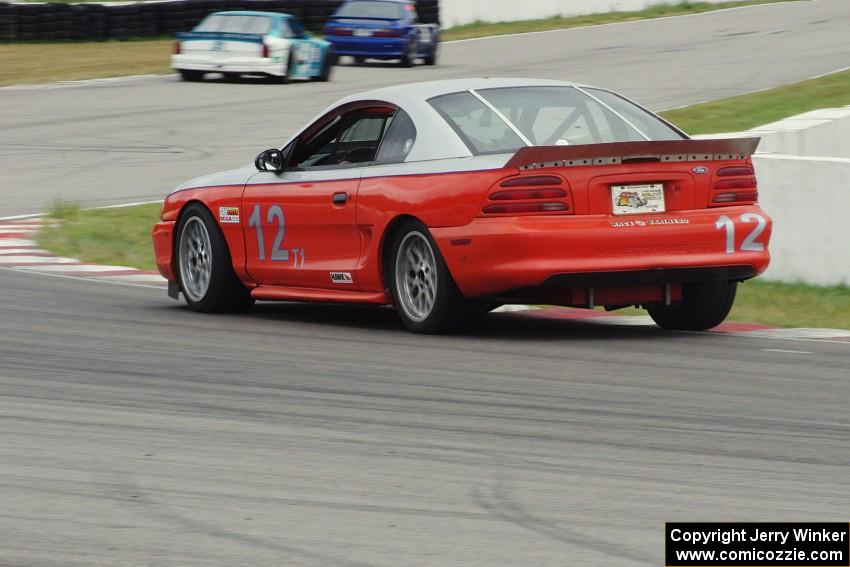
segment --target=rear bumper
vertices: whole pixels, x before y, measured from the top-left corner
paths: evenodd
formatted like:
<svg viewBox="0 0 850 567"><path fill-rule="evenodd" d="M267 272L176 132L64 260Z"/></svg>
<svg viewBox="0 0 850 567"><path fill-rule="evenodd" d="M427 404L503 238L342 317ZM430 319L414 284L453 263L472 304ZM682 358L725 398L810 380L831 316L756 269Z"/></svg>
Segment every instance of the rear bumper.
<svg viewBox="0 0 850 567"><path fill-rule="evenodd" d="M755 267L748 265L731 265L714 267L683 267L601 272L565 273L552 275L543 283L543 287L570 288L607 287L619 287L694 282L717 281L740 281L752 278L757 275Z"/></svg>
<svg viewBox="0 0 850 567"><path fill-rule="evenodd" d="M156 264L159 271L168 281L176 281L176 276L174 272L173 257L173 235L176 223L172 220L155 224L152 231L152 238Z"/></svg>
<svg viewBox="0 0 850 567"><path fill-rule="evenodd" d="M328 36L324 38L333 45L336 54L360 57L387 58L401 58L407 51L409 41L405 38L387 38L340 36Z"/></svg>
<svg viewBox="0 0 850 567"><path fill-rule="evenodd" d="M767 268L770 259L767 247L771 231L771 221L756 205L714 209L679 211L656 215L644 215L633 218L605 215L480 218L463 227L435 228L431 231L456 282L464 295L471 297L497 295L528 288L613 287L640 286L695 281L748 279L761 273ZM742 243L754 231L755 223L741 221L741 214L760 214L766 221L765 229L756 240L765 249L758 251L741 251ZM732 219L735 225L734 253L726 253L726 229L717 227L718 218L724 215Z"/></svg>
<svg viewBox="0 0 850 567"><path fill-rule="evenodd" d="M173 55L171 60L172 66L176 70L186 70L229 73L252 73L279 76L286 75L286 69L284 64L271 58L253 57L237 57L220 60L213 60L209 58L189 55Z"/></svg>

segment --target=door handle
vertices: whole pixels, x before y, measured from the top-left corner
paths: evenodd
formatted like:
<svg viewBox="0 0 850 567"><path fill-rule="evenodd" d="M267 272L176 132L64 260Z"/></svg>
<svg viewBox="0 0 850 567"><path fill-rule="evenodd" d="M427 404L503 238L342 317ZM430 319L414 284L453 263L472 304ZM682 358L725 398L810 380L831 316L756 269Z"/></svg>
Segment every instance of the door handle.
<svg viewBox="0 0 850 567"><path fill-rule="evenodd" d="M333 193L332 200L333 204L338 205L344 205L348 202L348 197L347 193L343 192Z"/></svg>

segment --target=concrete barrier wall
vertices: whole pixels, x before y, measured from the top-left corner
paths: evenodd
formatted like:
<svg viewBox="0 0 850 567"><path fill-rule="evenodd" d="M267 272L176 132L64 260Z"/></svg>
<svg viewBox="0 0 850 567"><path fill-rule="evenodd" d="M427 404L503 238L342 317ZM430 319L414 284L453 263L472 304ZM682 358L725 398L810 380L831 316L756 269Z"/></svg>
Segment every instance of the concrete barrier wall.
<svg viewBox="0 0 850 567"><path fill-rule="evenodd" d="M839 108L823 109L805 113L777 122L758 127L748 132L762 137L758 152L818 157L829 157L850 158L850 106Z"/></svg>
<svg viewBox="0 0 850 567"><path fill-rule="evenodd" d="M447 28L472 23L477 21L490 22L511 21L546 18L556 16L565 17L615 11L638 11L654 5L665 3L676 4L678 0L661 1L657 0L440 0L440 15L443 28ZM714 3L722 2L726 0L702 0Z"/></svg>
<svg viewBox="0 0 850 567"><path fill-rule="evenodd" d="M774 221L774 231L771 243L772 262L765 275L765 279L787 282L803 282L816 285L850 285L850 159L773 155L756 155L754 161L757 172L761 205Z"/></svg>
<svg viewBox="0 0 850 567"><path fill-rule="evenodd" d="M762 140L754 160L758 179L761 205L774 220L774 234L771 242L772 262L764 277L771 280L787 282L802 282L817 285L850 285L850 107L816 110L743 132L695 136L699 138L722 138L748 136L759 136Z"/></svg>

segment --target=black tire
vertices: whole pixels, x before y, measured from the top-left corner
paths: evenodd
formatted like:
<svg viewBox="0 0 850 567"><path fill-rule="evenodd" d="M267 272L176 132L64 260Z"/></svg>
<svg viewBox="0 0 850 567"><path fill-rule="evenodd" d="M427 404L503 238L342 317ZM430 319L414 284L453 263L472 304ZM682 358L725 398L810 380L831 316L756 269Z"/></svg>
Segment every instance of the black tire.
<svg viewBox="0 0 850 567"><path fill-rule="evenodd" d="M436 65L437 61L437 56L438 46L436 43L429 55L424 58L424 64L428 66L432 66Z"/></svg>
<svg viewBox="0 0 850 567"><path fill-rule="evenodd" d="M318 82L325 82L329 81L333 67L336 63L337 58L332 48L329 48L324 57L322 71L321 75L311 78L311 80Z"/></svg>
<svg viewBox="0 0 850 567"><path fill-rule="evenodd" d="M236 81L242 76L238 73L230 72L224 72L226 73L222 73L223 78L225 81L232 82Z"/></svg>
<svg viewBox="0 0 850 567"><path fill-rule="evenodd" d="M405 53L400 60L399 64L401 67L408 68L412 67L415 63L418 52L417 47L415 40L411 40L408 45Z"/></svg>
<svg viewBox="0 0 850 567"><path fill-rule="evenodd" d="M230 253L223 235L212 215L204 206L195 203L188 206L181 216L175 236L176 275L187 304L195 311L208 313L242 311L251 307L254 301L249 292L234 273ZM203 254L188 252L189 249L199 250L190 244L189 240L194 229L208 236L209 249ZM192 273L199 273L201 265L209 265L208 282L204 286L196 285ZM186 246L188 253L183 253ZM202 249L207 248L204 242ZM193 263L192 256L196 259Z"/></svg>
<svg viewBox="0 0 850 567"><path fill-rule="evenodd" d="M683 287L683 299L669 306L662 304L648 305L648 311L653 320L663 329L699 331L710 329L722 323L728 315L734 303L738 282L712 281L710 282L686 283Z"/></svg>
<svg viewBox="0 0 850 567"><path fill-rule="evenodd" d="M181 69L178 71L181 77L185 81L194 82L201 81L204 75L203 71Z"/></svg>
<svg viewBox="0 0 850 567"><path fill-rule="evenodd" d="M456 285L434 241L426 227L420 221L408 220L399 227L393 242L388 269L390 288L396 310L403 324L411 331L418 333L439 333L451 331L459 326L467 312L465 300ZM404 269L407 261L406 249L412 245L421 245L423 250L429 249L433 258L432 269L423 274L424 270ZM426 279L430 282L428 286L434 292L429 307L418 312L413 305L419 295L411 292L408 283L420 282L420 294L425 294L423 290ZM409 271L411 276L402 276L403 282L399 278L399 272L405 273ZM428 279L433 272L436 278Z"/></svg>
<svg viewBox="0 0 850 567"><path fill-rule="evenodd" d="M274 82L280 84L288 84L290 81L290 76L294 61L294 55L292 50L290 49L287 65L286 74L280 76L270 75L270 79Z"/></svg>
<svg viewBox="0 0 850 567"><path fill-rule="evenodd" d="M354 62L359 65L364 63L366 59L365 57L358 56L354 56L356 57L353 57Z"/></svg>

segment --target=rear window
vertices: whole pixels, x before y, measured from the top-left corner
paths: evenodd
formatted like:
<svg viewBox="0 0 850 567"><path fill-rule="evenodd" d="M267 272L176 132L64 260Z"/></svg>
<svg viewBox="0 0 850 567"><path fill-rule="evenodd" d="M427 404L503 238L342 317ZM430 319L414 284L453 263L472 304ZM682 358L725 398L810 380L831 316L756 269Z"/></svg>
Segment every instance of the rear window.
<svg viewBox="0 0 850 567"><path fill-rule="evenodd" d="M370 18L391 19L395 20L404 18L405 14L405 9L403 4L395 2L389 2L374 0L355 0L344 4L335 14L337 17L350 18Z"/></svg>
<svg viewBox="0 0 850 567"><path fill-rule="evenodd" d="M584 89L572 87L541 86L482 89L473 93L465 92L437 97L429 101L465 142L472 152L477 154L513 151L525 145L525 141L535 146L572 145L634 141L683 139L681 134L650 112L613 93L596 89Z"/></svg>
<svg viewBox="0 0 850 567"><path fill-rule="evenodd" d="M258 34L266 34L270 32L272 28L273 22L272 18L260 16L213 14L204 19L193 31L200 32L214 32L235 33Z"/></svg>

